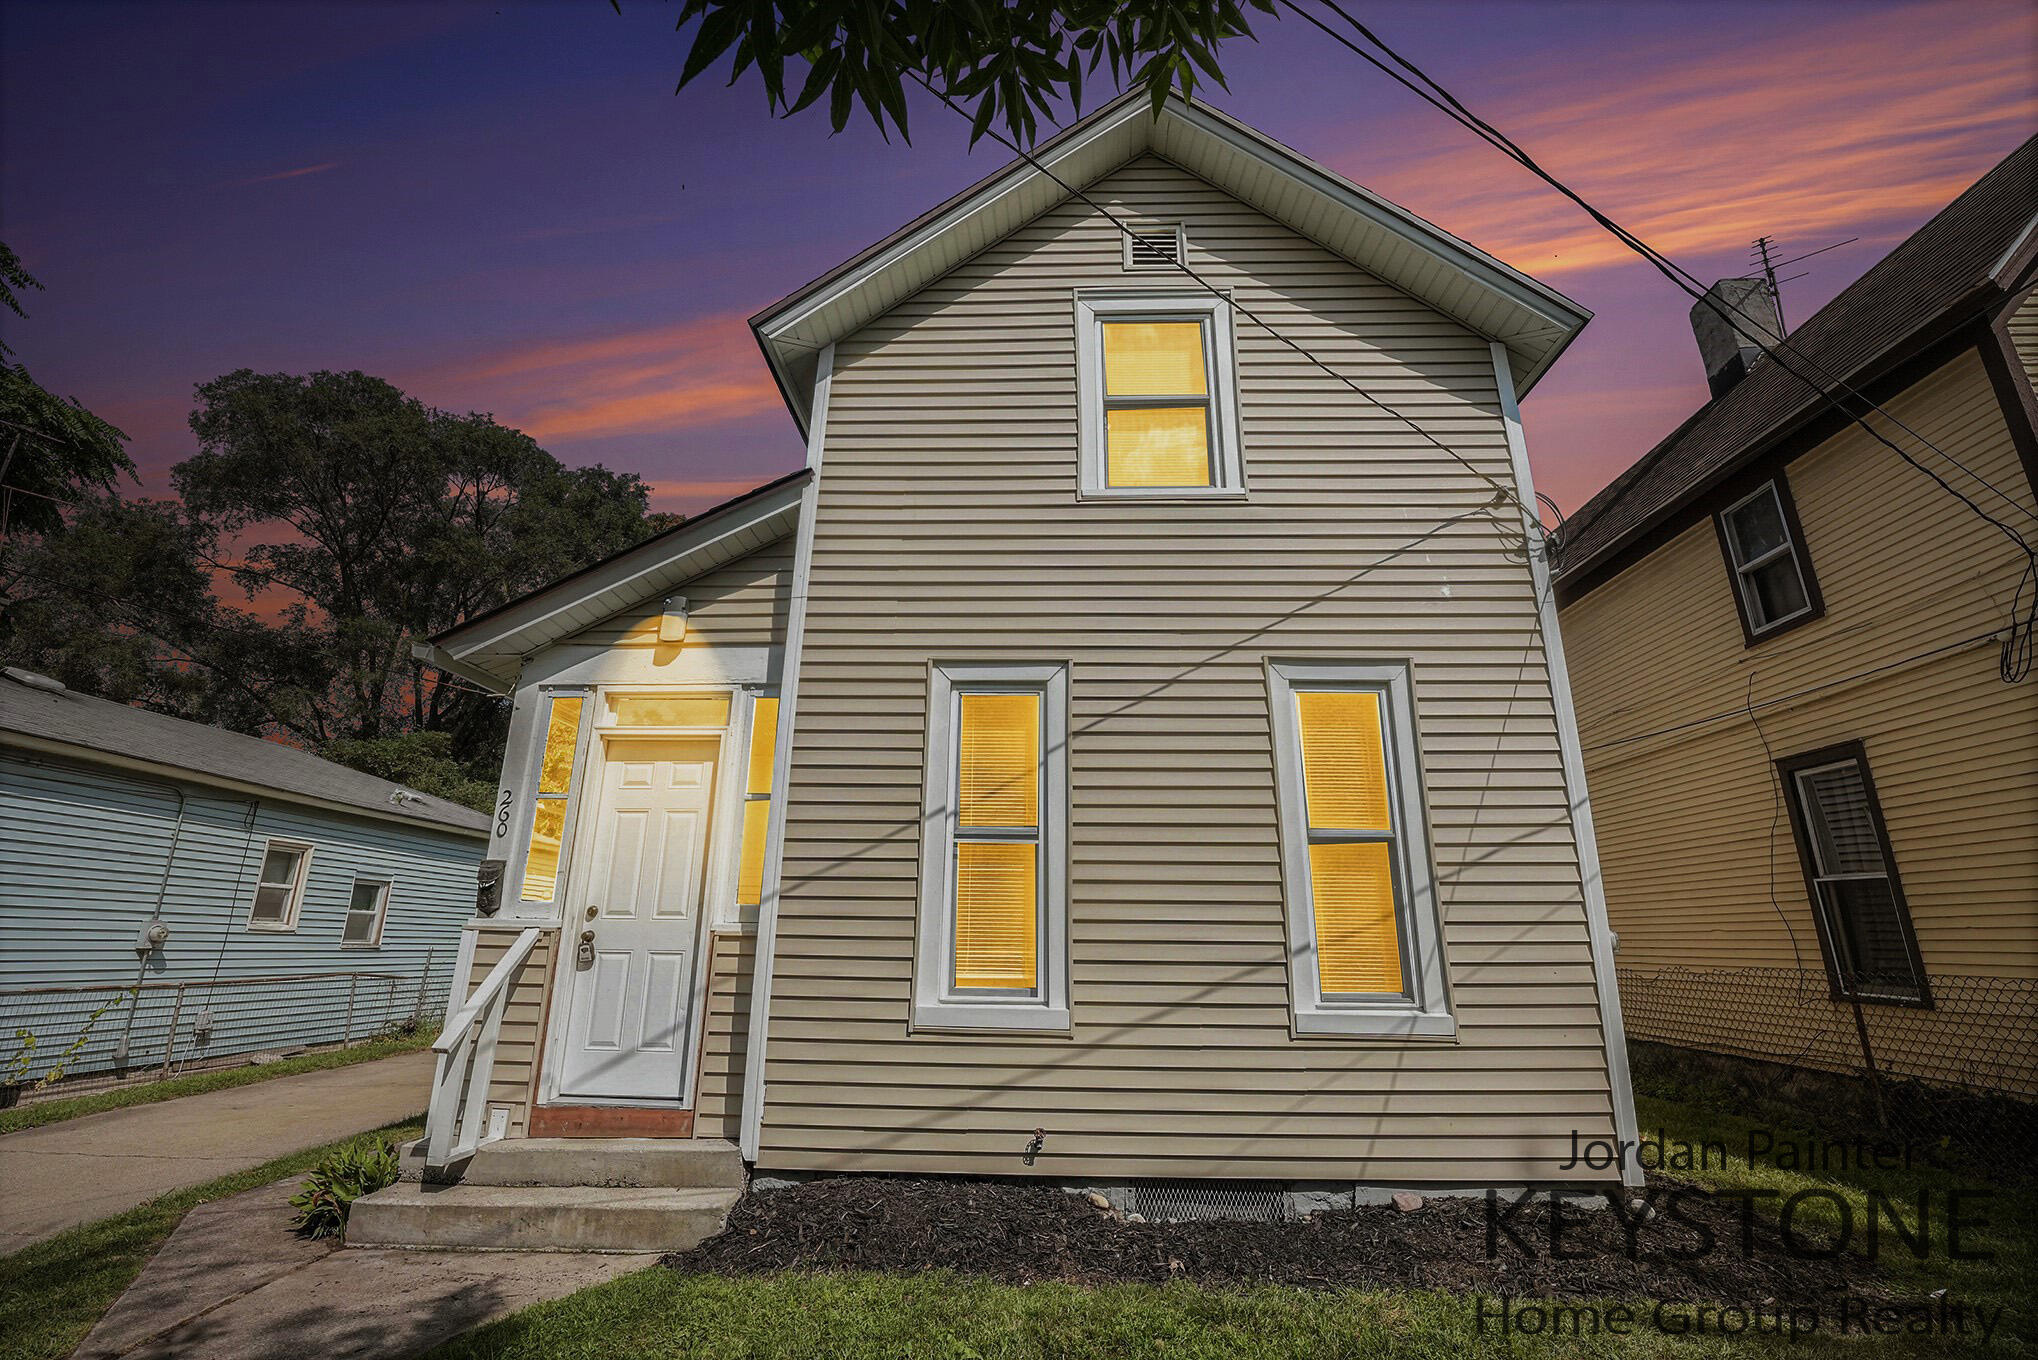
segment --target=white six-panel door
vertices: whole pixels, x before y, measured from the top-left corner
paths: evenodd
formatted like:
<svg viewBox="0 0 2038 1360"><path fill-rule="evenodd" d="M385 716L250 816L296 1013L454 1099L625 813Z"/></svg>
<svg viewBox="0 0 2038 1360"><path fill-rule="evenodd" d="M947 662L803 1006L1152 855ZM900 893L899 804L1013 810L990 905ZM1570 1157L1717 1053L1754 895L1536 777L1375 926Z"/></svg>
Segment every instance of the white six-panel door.
<svg viewBox="0 0 2038 1360"><path fill-rule="evenodd" d="M557 1098L656 1104L685 1103L691 1054L693 959L703 888L716 749L713 741L678 737L606 739L588 872L580 876L565 921L562 967L572 970L568 1022ZM583 934L591 931L591 961L584 963Z"/></svg>

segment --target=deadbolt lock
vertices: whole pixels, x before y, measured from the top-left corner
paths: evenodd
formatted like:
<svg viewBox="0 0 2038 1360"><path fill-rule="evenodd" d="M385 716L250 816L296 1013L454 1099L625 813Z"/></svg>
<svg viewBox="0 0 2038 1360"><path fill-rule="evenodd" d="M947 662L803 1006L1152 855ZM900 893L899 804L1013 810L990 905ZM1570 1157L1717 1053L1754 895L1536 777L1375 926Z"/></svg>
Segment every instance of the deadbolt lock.
<svg viewBox="0 0 2038 1360"><path fill-rule="evenodd" d="M593 920L597 918L600 908L596 905L589 905L586 909L585 913L586 919Z"/></svg>

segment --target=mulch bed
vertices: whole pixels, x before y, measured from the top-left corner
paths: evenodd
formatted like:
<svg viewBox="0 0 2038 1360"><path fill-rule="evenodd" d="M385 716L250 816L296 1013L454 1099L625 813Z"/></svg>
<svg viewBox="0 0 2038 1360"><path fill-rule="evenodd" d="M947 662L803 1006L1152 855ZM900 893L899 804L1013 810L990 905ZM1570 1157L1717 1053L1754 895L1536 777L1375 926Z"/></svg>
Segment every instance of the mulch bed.
<svg viewBox="0 0 2038 1360"><path fill-rule="evenodd" d="M1677 1215L1660 1213L1637 1227L1633 1260L1619 1214L1605 1207L1569 1206L1560 1233L1566 1260L1551 1257L1549 1201L1541 1196L1507 1224L1536 1251L1532 1259L1502 1235L1490 1257L1485 1199L1432 1199L1409 1213L1385 1206L1325 1211L1298 1222L1128 1222L1058 1187L999 1182L844 1175L748 1195L735 1207L725 1233L664 1263L680 1272L728 1275L853 1269L898 1272L945 1270L1012 1283L1162 1283L1178 1279L1216 1287L1272 1284L1311 1288L1403 1288L1535 1297L1646 1297L1679 1301L1814 1305L1837 1290L1879 1295L1874 1264L1849 1252L1830 1260L1793 1258L1758 1208L1752 1253L1743 1253L1740 1201L1712 1199L1667 1179L1651 1181L1660 1190L1688 1189ZM1820 1230L1805 1224L1799 1235L1822 1245ZM1702 1253L1700 1226L1711 1231L1715 1244Z"/></svg>

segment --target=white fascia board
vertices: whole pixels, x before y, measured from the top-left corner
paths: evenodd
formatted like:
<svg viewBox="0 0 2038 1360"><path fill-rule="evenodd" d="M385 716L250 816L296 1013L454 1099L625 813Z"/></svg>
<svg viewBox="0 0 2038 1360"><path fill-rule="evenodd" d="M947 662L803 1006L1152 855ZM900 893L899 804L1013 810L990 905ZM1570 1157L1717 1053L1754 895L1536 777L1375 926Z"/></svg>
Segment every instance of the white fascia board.
<svg viewBox="0 0 2038 1360"><path fill-rule="evenodd" d="M521 619L497 620L493 631L473 640L459 640L456 635L443 635L439 642L453 644L442 648L457 661L515 642L514 650L523 654L556 639L542 636L545 624L576 608L594 596L614 590L628 592L687 557L697 555L734 536L795 508L800 502L803 483L792 482L740 508L744 513L719 513L702 521L702 535L690 542L683 528L676 541L657 546L644 545L650 560L640 561L637 553L627 554L578 584L575 593ZM543 601L542 597L529 603L534 611Z"/></svg>
<svg viewBox="0 0 2038 1360"><path fill-rule="evenodd" d="M1616 973L1615 944L1609 921L1579 732L1547 558L1541 550L1527 552L1555 719L1584 902L1616 1136L1630 1154L1621 1159L1623 1185L1640 1189L1645 1178L1638 1157L1638 1122L1634 1104L1623 1016ZM1493 341L1491 349L1505 432L1521 507L1532 507L1536 500L1521 417L1512 393L1506 346ZM1541 534L1523 510L1523 532Z"/></svg>
<svg viewBox="0 0 2038 1360"><path fill-rule="evenodd" d="M415 660L496 693L506 695L514 691L516 676L503 676L468 663L428 641L414 641L411 650Z"/></svg>

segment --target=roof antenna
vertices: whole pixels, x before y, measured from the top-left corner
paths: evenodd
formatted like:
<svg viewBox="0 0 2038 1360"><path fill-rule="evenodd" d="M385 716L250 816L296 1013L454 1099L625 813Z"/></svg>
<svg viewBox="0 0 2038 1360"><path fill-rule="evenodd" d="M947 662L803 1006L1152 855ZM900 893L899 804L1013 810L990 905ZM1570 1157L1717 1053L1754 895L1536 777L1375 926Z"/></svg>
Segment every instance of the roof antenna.
<svg viewBox="0 0 2038 1360"><path fill-rule="evenodd" d="M1778 279L1777 270L1833 249L1859 241L1859 237L1850 238L1786 259L1772 259L1771 252L1776 243L1772 236L1762 235L1752 243L1751 253L1759 264L1775 309L1780 331L1787 334L1788 328L1783 318L1780 297L1780 283L1804 277L1809 270Z"/></svg>

